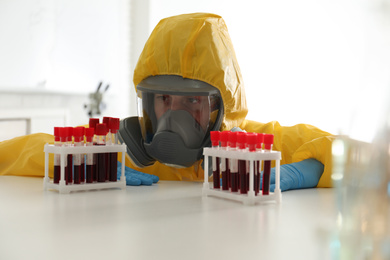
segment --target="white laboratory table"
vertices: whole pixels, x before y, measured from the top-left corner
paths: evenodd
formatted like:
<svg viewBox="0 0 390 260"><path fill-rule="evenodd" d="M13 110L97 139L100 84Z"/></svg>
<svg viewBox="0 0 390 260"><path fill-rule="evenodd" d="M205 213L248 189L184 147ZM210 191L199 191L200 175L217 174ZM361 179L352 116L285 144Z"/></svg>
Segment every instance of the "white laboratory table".
<svg viewBox="0 0 390 260"><path fill-rule="evenodd" d="M335 197L333 189L310 189L283 192L281 204L269 203L247 206L241 203L212 197L202 198L202 183L161 181L153 186L127 187L123 190L118 189L95 191L86 191L60 195L57 191L43 191L43 178L0 176L0 259L177 259L331 259L330 238L331 228L336 217Z"/></svg>

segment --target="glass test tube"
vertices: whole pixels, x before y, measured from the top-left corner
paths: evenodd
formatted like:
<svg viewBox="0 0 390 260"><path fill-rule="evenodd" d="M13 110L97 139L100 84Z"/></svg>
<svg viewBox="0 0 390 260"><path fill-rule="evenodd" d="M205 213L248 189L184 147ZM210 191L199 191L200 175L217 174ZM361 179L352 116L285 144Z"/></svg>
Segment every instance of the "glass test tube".
<svg viewBox="0 0 390 260"><path fill-rule="evenodd" d="M67 174L67 183L72 183L73 181L73 156L72 154L68 154L67 157L67 165L66 170ZM67 131L67 140L66 145L67 147L71 147L72 145L73 127L66 127Z"/></svg>
<svg viewBox="0 0 390 260"><path fill-rule="evenodd" d="M264 162L263 180L262 187L262 194L264 195L268 195L269 193L270 181L271 165L271 161L267 160L265 161ZM264 137L264 150L265 152L269 152L272 150L272 146L274 138L274 135L270 134L265 134Z"/></svg>
<svg viewBox="0 0 390 260"><path fill-rule="evenodd" d="M213 187L216 189L220 189L220 172L219 157L214 156L212 157L212 161L213 181ZM210 137L212 145L212 149L219 149L219 138L220 132L218 131L210 131ZM207 167L209 166L204 166Z"/></svg>
<svg viewBox="0 0 390 260"><path fill-rule="evenodd" d="M86 156L85 154L81 154L81 160L80 177L80 182L83 183L85 182L85 164ZM81 141L82 146L86 145L85 144L85 127L76 127L81 129L82 136Z"/></svg>
<svg viewBox="0 0 390 260"><path fill-rule="evenodd" d="M256 152L257 139L258 137L256 133L251 133L247 134L247 141L249 152ZM255 192L256 188L256 184L257 167L257 161L253 161L253 189ZM249 176L247 186L248 186L247 190L249 191L250 185L250 174ZM250 165L250 161L247 161L247 165ZM250 172L250 169L247 171ZM259 186L258 184L257 187ZM256 196L256 191L255 194Z"/></svg>
<svg viewBox="0 0 390 260"><path fill-rule="evenodd" d="M53 183L54 183L58 184L60 180L60 161L61 155L59 154L54 154L54 168ZM54 127L54 146L61 146L62 144L60 137L60 127Z"/></svg>
<svg viewBox="0 0 390 260"><path fill-rule="evenodd" d="M106 168L107 164L106 159L106 154L108 153L97 153L96 167L97 175L97 182L105 182L106 180ZM96 145L98 146L102 146L106 145L106 141L107 129L106 124L102 123L103 124L97 124L95 134L96 132Z"/></svg>
<svg viewBox="0 0 390 260"><path fill-rule="evenodd" d="M112 153L110 153L110 166L109 181L117 181L118 153L114 152ZM120 122L119 118L110 118L109 123L111 134L111 144L118 144L118 136L117 131L119 130L119 126Z"/></svg>
<svg viewBox="0 0 390 260"><path fill-rule="evenodd" d="M82 167L83 167L82 163L82 159L83 155L81 154L73 154L74 176L74 184L80 184L81 182ZM81 128L75 128L73 129L74 145L76 147L80 147L84 145L83 140L83 129Z"/></svg>
<svg viewBox="0 0 390 260"><path fill-rule="evenodd" d="M227 158L220 158L221 162L220 167L222 178L222 190L227 190L229 189L228 185L228 181L229 163L229 159ZM223 150L227 150L228 136L229 132L228 131L224 131L220 133L221 149Z"/></svg>
<svg viewBox="0 0 390 260"><path fill-rule="evenodd" d="M88 153L86 156L86 183L93 183L93 179L94 169L96 169L96 164L94 167L94 154L92 153ZM86 142L85 146L93 146L94 128L86 128L85 130Z"/></svg>
<svg viewBox="0 0 390 260"><path fill-rule="evenodd" d="M260 160L256 162L256 167L254 183L254 188L255 194L256 196L259 192L260 188L260 181L262 162L261 160ZM257 152L262 152L262 146L264 138L264 134L262 133L258 133L257 136L257 141L256 148Z"/></svg>
<svg viewBox="0 0 390 260"><path fill-rule="evenodd" d="M89 128L95 129L94 130L95 132L93 138L92 143L93 141L93 145L96 145L96 125L99 124L99 119L97 118L90 118L89 121ZM96 171L97 153L93 154L93 168L94 168L92 172L93 174L93 181L97 181L97 169Z"/></svg>
<svg viewBox="0 0 390 260"><path fill-rule="evenodd" d="M61 127L59 130L61 146L67 146L67 133L68 131L66 127ZM64 167L65 165L64 174L64 179L67 186L68 183L68 172L69 174L68 165L68 159L66 156L65 158Z"/></svg>
<svg viewBox="0 0 390 260"><path fill-rule="evenodd" d="M242 159L238 160L238 166L239 180L240 194L247 194L248 187L247 186L247 179L248 175L247 170L247 165L246 160L240 160ZM246 133L244 132L239 132L237 138L237 144L240 151L245 152L246 148Z"/></svg>
<svg viewBox="0 0 390 260"><path fill-rule="evenodd" d="M112 143L111 137L110 122L110 117L103 117L102 123L106 125L106 145L111 145ZM105 153L105 163L106 161L105 170L105 180L108 181L109 179L110 168L111 170L110 163L110 153Z"/></svg>
<svg viewBox="0 0 390 260"><path fill-rule="evenodd" d="M238 160L236 159L232 159L232 157L229 161L230 177L231 181L230 182L230 186L231 192L237 192L238 190L238 181L239 177L238 172ZM237 140L237 136L238 132L229 132L228 140L229 144L229 149L233 151L237 150L236 149Z"/></svg>

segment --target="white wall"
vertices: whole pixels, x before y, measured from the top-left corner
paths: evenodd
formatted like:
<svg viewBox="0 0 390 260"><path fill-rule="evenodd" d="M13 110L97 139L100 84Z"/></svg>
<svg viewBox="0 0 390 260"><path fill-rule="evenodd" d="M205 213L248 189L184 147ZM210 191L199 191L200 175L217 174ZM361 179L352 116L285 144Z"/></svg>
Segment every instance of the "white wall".
<svg viewBox="0 0 390 260"><path fill-rule="evenodd" d="M100 117L105 116L125 117L134 112L130 111L131 94L130 89L131 82L130 55L130 22L131 0L42 0L38 1L20 0L2 0L0 4L0 109L3 115L8 111L25 110L27 115L29 110L34 109L41 111L57 109L63 110L70 115L64 124L73 126L88 123L87 111L83 106L89 103L88 94L95 91L100 81L104 81L103 88L109 83L109 88L102 98L105 106ZM46 132L47 126L43 126L41 130Z"/></svg>
<svg viewBox="0 0 390 260"><path fill-rule="evenodd" d="M345 133L359 135L361 139L370 139L375 129L374 125L380 112L384 94L389 87L389 70L388 27L386 21L390 15L385 8L386 0L363 0L359 1L345 0L297 0L293 1L287 0L272 1L264 0L199 0L190 2L177 0L150 0L151 13L150 32L161 18L182 13L199 12L212 12L222 16L228 27L245 82L249 111L248 118L262 122L277 120L283 125L302 123L312 124L332 133Z"/></svg>

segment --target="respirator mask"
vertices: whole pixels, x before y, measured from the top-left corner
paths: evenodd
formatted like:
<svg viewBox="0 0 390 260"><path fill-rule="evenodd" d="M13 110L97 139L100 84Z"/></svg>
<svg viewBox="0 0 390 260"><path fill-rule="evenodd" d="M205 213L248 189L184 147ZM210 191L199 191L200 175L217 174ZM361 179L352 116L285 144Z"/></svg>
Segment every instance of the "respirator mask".
<svg viewBox="0 0 390 260"><path fill-rule="evenodd" d="M219 130L223 116L223 106L221 96L218 89L204 82L190 79L185 79L180 76L168 75L160 75L147 78L137 85L137 95L138 117L131 117L121 120L119 134L119 140L127 145L127 152L135 165L141 167L152 165L156 161L178 168L191 166L202 157L203 147L210 146L210 131Z"/></svg>

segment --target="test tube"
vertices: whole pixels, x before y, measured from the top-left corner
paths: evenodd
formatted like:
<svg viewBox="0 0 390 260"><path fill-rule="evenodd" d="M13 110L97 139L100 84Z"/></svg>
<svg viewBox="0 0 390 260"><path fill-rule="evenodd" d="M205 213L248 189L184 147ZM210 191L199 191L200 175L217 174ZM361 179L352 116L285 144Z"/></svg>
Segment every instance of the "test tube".
<svg viewBox="0 0 390 260"><path fill-rule="evenodd" d="M258 160L256 164L256 168L254 182L254 188L255 194L256 196L259 192L260 188L260 176L262 164L262 160ZM264 134L262 133L258 133L257 136L257 141L256 148L257 152L262 152L262 146L264 138Z"/></svg>
<svg viewBox="0 0 390 260"><path fill-rule="evenodd" d="M229 159L227 158L220 158L221 162L221 166L220 166L222 178L222 190L227 190L229 189L228 185L228 181L229 163ZM224 131L220 133L221 149L223 150L227 150L228 137L229 131Z"/></svg>
<svg viewBox="0 0 390 260"><path fill-rule="evenodd" d="M116 145L114 144L118 144L118 136L117 131L119 130L119 126L120 122L119 118L110 118L109 122L109 126L111 134L111 144ZM110 170L109 181L117 181L117 171L118 153L114 152L115 153L110 153Z"/></svg>
<svg viewBox="0 0 390 260"><path fill-rule="evenodd" d="M246 160L240 160L242 159L238 160L238 166L239 180L240 194L247 194L248 187L247 182L248 175L247 170L247 165ZM246 150L246 135L248 135L244 132L239 132L237 138L237 143L238 147L241 152L245 152Z"/></svg>
<svg viewBox="0 0 390 260"><path fill-rule="evenodd" d="M106 145L111 145L112 143L111 137L110 122L110 117L103 117L102 123L106 125ZM107 182L109 180L110 170L111 169L110 164L110 153L105 153L105 163L106 161L105 170L105 178Z"/></svg>
<svg viewBox="0 0 390 260"><path fill-rule="evenodd" d="M213 180L213 185L215 189L220 189L220 170L219 157L215 156L213 156L212 158L212 162ZM212 149L219 149L219 144L220 138L219 140L220 132L218 131L210 131L210 137L212 145Z"/></svg>
<svg viewBox="0 0 390 260"><path fill-rule="evenodd" d="M81 183L82 165L82 154L77 153L79 154L73 154L74 174L74 184L79 184ZM73 129L74 145L75 147L79 147L83 146L82 137L83 139L83 129L81 128L75 128Z"/></svg>
<svg viewBox="0 0 390 260"><path fill-rule="evenodd" d="M97 181L100 182L105 182L106 178L106 168L107 164L106 159L106 154L108 153L97 153L96 167L97 175ZM98 146L102 146L106 145L106 141L107 129L106 124L102 123L103 124L97 124L95 133L96 135L96 145Z"/></svg>
<svg viewBox="0 0 390 260"><path fill-rule="evenodd" d="M258 137L256 133L251 133L247 134L247 141L249 152L256 152L257 138ZM257 165L257 161L253 161L253 171L254 169L253 176L253 190L255 191L258 186L259 186L258 184L256 188L256 185ZM250 175L248 179L249 179L248 189L249 191L250 183L250 177L251 179ZM250 161L247 161L247 165L250 165ZM255 194L256 196L256 191Z"/></svg>
<svg viewBox="0 0 390 260"><path fill-rule="evenodd" d="M68 183L72 183L73 181L73 155L69 153L67 156L67 165L66 169L67 173L67 179ZM66 127L67 131L67 140L66 144L67 147L71 147L72 145L72 139L73 131L73 127Z"/></svg>
<svg viewBox="0 0 390 260"><path fill-rule="evenodd" d="M81 161L80 182L83 183L85 182L85 164L86 156L85 154L81 154ZM80 128L82 133L82 136L81 143L83 147L85 143L85 127L78 127L76 128Z"/></svg>
<svg viewBox="0 0 390 260"><path fill-rule="evenodd" d="M231 181L230 182L231 185L230 186L231 192L237 192L238 190L238 181L239 177L238 172L238 160L236 159L231 158L229 161L230 177ZM229 132L228 140L229 144L229 149L233 151L237 150L236 149L237 140L237 136L238 132Z"/></svg>
<svg viewBox="0 0 390 260"><path fill-rule="evenodd" d="M86 156L86 183L93 183L93 177L94 171L96 168L96 164L94 167L94 154L92 153L88 153ZM86 142L85 146L93 146L94 128L86 128L85 130Z"/></svg>
<svg viewBox="0 0 390 260"><path fill-rule="evenodd" d="M60 139L61 145L65 147L65 146L69 145L67 144L68 136L67 138L68 133L67 133L68 131L66 127L62 127L59 129ZM66 185L68 184L68 176L69 172L68 167L68 158L66 157L64 162L65 170L64 177Z"/></svg>
<svg viewBox="0 0 390 260"><path fill-rule="evenodd" d="M89 128L95 129L94 130L95 132L92 139L93 145L96 145L96 125L99 124L99 119L97 118L90 118L89 121ZM93 154L93 172L92 170L93 176L92 174L93 181L97 181L97 169L96 171L97 154Z"/></svg>
<svg viewBox="0 0 390 260"><path fill-rule="evenodd" d="M60 178L60 161L61 155L59 154L54 154L54 170L53 183L59 184ZM60 127L54 127L54 146L61 146L62 144L60 137Z"/></svg>
<svg viewBox="0 0 390 260"><path fill-rule="evenodd" d="M264 163L263 179L262 188L262 194L265 195L269 195L270 179L271 165L271 161L269 160L265 160ZM272 149L272 147L274 139L274 135L270 134L265 134L264 137L264 151L266 152L270 152Z"/></svg>

